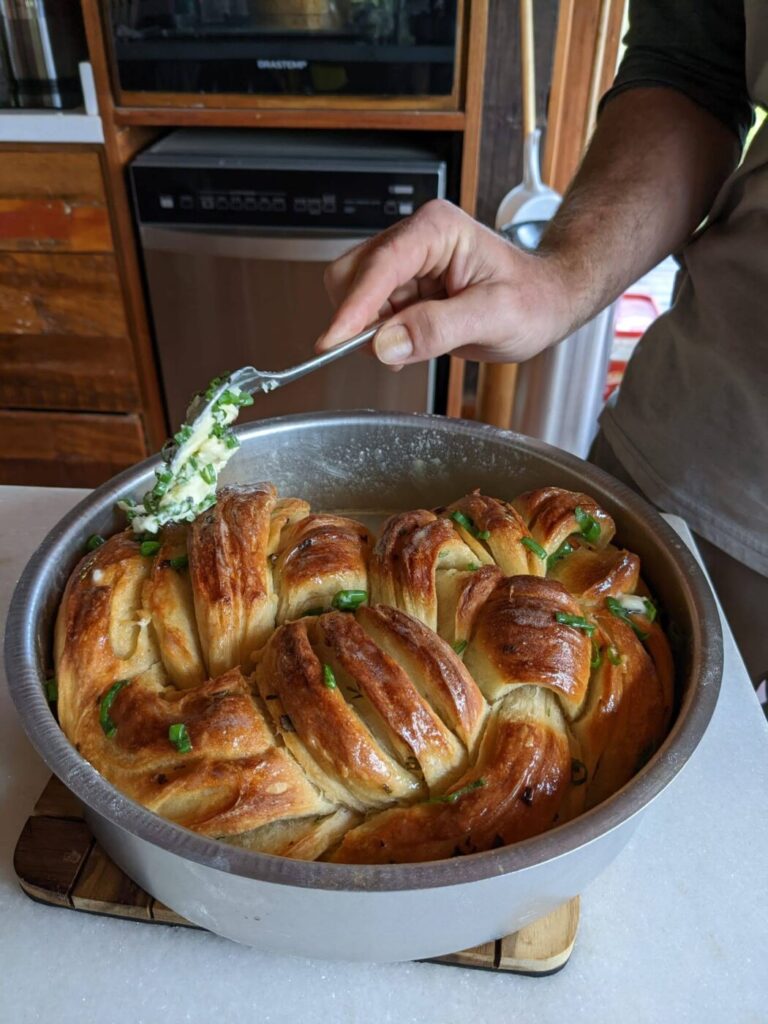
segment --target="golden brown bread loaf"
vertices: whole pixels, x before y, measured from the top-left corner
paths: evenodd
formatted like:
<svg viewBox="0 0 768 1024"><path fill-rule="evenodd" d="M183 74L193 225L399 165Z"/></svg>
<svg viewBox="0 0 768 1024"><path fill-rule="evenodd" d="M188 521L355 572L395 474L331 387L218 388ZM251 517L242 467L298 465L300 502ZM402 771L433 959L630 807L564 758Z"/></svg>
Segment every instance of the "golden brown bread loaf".
<svg viewBox="0 0 768 1024"><path fill-rule="evenodd" d="M589 496L552 487L521 495L512 504L474 492L443 509L396 513L384 524L376 541L365 526L345 516L313 513L300 498L279 498L271 483L221 489L217 504L190 525L167 526L155 544L121 532L85 557L70 577L59 612L55 641L59 722L72 743L113 784L146 807L195 831L267 853L354 863L423 861L485 850L533 836L601 801L627 782L661 742L669 726L673 702L673 666L667 642L646 599L637 556L612 545L614 522Z"/></svg>

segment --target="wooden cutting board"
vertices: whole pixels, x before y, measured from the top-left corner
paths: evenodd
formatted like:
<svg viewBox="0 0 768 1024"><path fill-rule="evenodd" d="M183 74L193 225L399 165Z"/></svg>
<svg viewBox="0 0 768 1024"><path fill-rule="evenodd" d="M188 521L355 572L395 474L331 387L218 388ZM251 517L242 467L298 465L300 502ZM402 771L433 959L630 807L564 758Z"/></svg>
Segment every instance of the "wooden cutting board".
<svg viewBox="0 0 768 1024"><path fill-rule="evenodd" d="M143 890L114 864L95 841L84 819L80 803L56 777L52 776L36 804L18 840L14 855L14 868L23 892L38 902L74 910L151 923L197 928ZM574 946L579 918L579 901L578 896L512 935L470 949L436 958L432 962L457 966L533 975L547 975L559 970L567 963Z"/></svg>

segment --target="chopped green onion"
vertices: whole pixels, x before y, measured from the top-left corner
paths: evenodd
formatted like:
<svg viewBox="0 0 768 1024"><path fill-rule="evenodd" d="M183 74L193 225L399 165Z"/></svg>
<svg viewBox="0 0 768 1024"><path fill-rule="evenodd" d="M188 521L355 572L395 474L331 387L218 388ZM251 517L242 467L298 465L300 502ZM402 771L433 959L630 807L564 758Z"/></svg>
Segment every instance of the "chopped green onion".
<svg viewBox="0 0 768 1024"><path fill-rule="evenodd" d="M471 519L459 510L454 510L450 516L451 519L468 532L475 534L475 525Z"/></svg>
<svg viewBox="0 0 768 1024"><path fill-rule="evenodd" d="M609 661L612 665L617 666L621 664L621 656L617 648L613 645L609 645L606 649L606 654Z"/></svg>
<svg viewBox="0 0 768 1024"><path fill-rule="evenodd" d="M586 767L582 761L572 757L571 764L571 781L574 786L583 785L587 780L588 776L588 772Z"/></svg>
<svg viewBox="0 0 768 1024"><path fill-rule="evenodd" d="M556 564L563 559L574 552L574 548L569 541L565 541L553 554L548 557L547 562L547 571L551 571Z"/></svg>
<svg viewBox="0 0 768 1024"><path fill-rule="evenodd" d="M216 481L216 470L212 464L208 464L200 470L200 475L204 482L209 485L215 485Z"/></svg>
<svg viewBox="0 0 768 1024"><path fill-rule="evenodd" d="M192 743L188 732L187 727L184 723L174 723L169 726L168 737L179 753L189 753L192 749Z"/></svg>
<svg viewBox="0 0 768 1024"><path fill-rule="evenodd" d="M461 655L468 646L468 641L466 639L455 642L453 645L453 650L457 653L455 654Z"/></svg>
<svg viewBox="0 0 768 1024"><path fill-rule="evenodd" d="M602 663L602 650L594 639L592 641L592 655L590 663L590 668L595 669L600 667Z"/></svg>
<svg viewBox="0 0 768 1024"><path fill-rule="evenodd" d="M189 562L188 559L188 555L184 554L170 559L169 565L176 571L180 571L188 567Z"/></svg>
<svg viewBox="0 0 768 1024"><path fill-rule="evenodd" d="M480 540L488 540L490 537L490 531L486 530L479 530L472 519L464 513L459 510L455 510L450 514L450 518L465 530L471 534L476 538Z"/></svg>
<svg viewBox="0 0 768 1024"><path fill-rule="evenodd" d="M302 616L318 616L323 614L325 610L323 607L315 607L302 612Z"/></svg>
<svg viewBox="0 0 768 1024"><path fill-rule="evenodd" d="M192 435L192 427L186 423L174 436L174 440L177 446L181 447L184 443L190 439Z"/></svg>
<svg viewBox="0 0 768 1024"><path fill-rule="evenodd" d="M479 563L473 562L469 562L465 568L465 571L472 572L477 571L481 567Z"/></svg>
<svg viewBox="0 0 768 1024"><path fill-rule="evenodd" d="M45 689L46 697L49 703L55 703L58 698L58 694L57 681L56 677L51 677L45 681Z"/></svg>
<svg viewBox="0 0 768 1024"><path fill-rule="evenodd" d="M228 389L226 389L217 400L217 406L233 405L239 407L243 407L252 405L254 401L253 397L249 394L245 392L236 393Z"/></svg>
<svg viewBox="0 0 768 1024"><path fill-rule="evenodd" d="M574 510L574 515L580 532L589 543L595 543L599 540L601 533L601 528L599 523L592 515L587 512L580 506L576 506Z"/></svg>
<svg viewBox="0 0 768 1024"><path fill-rule="evenodd" d="M131 680L119 680L110 687L105 694L100 703L99 714L99 720L106 737L111 738L115 735L117 728L110 716L110 712L112 705L120 690L128 684Z"/></svg>
<svg viewBox="0 0 768 1024"><path fill-rule="evenodd" d="M337 689L337 684L335 675L330 665L324 663L323 668L323 681L325 686L330 689Z"/></svg>
<svg viewBox="0 0 768 1024"><path fill-rule="evenodd" d="M627 623L633 630L638 638L642 641L646 640L648 636L646 632L639 628L635 622L631 619L630 614L622 605L620 601L613 597L608 596L605 603L607 608L611 614Z"/></svg>
<svg viewBox="0 0 768 1024"><path fill-rule="evenodd" d="M338 610L347 611L353 611L366 601L367 597L367 591L363 590L353 590L342 590L336 593L332 601L332 606Z"/></svg>
<svg viewBox="0 0 768 1024"><path fill-rule="evenodd" d="M161 544L159 541L149 540L145 540L140 543L140 553L142 556L149 557L153 556L160 550Z"/></svg>
<svg viewBox="0 0 768 1024"><path fill-rule="evenodd" d="M534 554L541 560L547 560L547 553L545 549L532 538L527 536L521 538L521 544Z"/></svg>
<svg viewBox="0 0 768 1024"><path fill-rule="evenodd" d="M653 601L647 598L643 598L643 602L646 610L646 616L651 624L654 622L657 616L657 609Z"/></svg>
<svg viewBox="0 0 768 1024"><path fill-rule="evenodd" d="M478 778L457 790L449 794L432 797L426 802L431 803L453 803L457 801L466 794L476 789L485 787L486 783L485 778Z"/></svg>
<svg viewBox="0 0 768 1024"><path fill-rule="evenodd" d="M97 533L89 537L86 543L86 550L90 552L95 551L99 547L105 543L105 538Z"/></svg>
<svg viewBox="0 0 768 1024"><path fill-rule="evenodd" d="M584 617L561 612L555 612L555 620L561 624L565 624L584 631L590 638L594 633L597 627L589 622Z"/></svg>

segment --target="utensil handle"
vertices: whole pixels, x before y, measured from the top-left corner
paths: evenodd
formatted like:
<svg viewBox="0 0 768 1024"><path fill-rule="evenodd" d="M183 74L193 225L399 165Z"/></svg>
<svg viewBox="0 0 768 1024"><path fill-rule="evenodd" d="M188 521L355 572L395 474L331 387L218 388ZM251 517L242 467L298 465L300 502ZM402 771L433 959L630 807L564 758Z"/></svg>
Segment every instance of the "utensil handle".
<svg viewBox="0 0 768 1024"><path fill-rule="evenodd" d="M519 12L520 24L523 123L524 137L529 136L536 128L535 60L533 14L533 7L532 0L520 0Z"/></svg>
<svg viewBox="0 0 768 1024"><path fill-rule="evenodd" d="M379 321L358 334L329 350L302 363L297 366L285 371L276 372L270 376L274 383L272 389L285 385L326 366L362 347L371 340L385 321Z"/></svg>

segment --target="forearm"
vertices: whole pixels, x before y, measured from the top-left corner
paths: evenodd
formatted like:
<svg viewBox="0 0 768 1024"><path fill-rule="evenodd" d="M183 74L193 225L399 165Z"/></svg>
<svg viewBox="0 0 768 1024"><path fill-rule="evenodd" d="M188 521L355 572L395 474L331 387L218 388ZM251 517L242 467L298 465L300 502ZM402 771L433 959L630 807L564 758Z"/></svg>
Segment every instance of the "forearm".
<svg viewBox="0 0 768 1024"><path fill-rule="evenodd" d="M616 298L630 284L665 257L680 248L705 217L720 186L738 162L739 146L736 136L714 116L674 89L655 88L633 88L613 98L604 108L585 158L541 244L539 255L559 270L570 299L568 333Z"/></svg>

